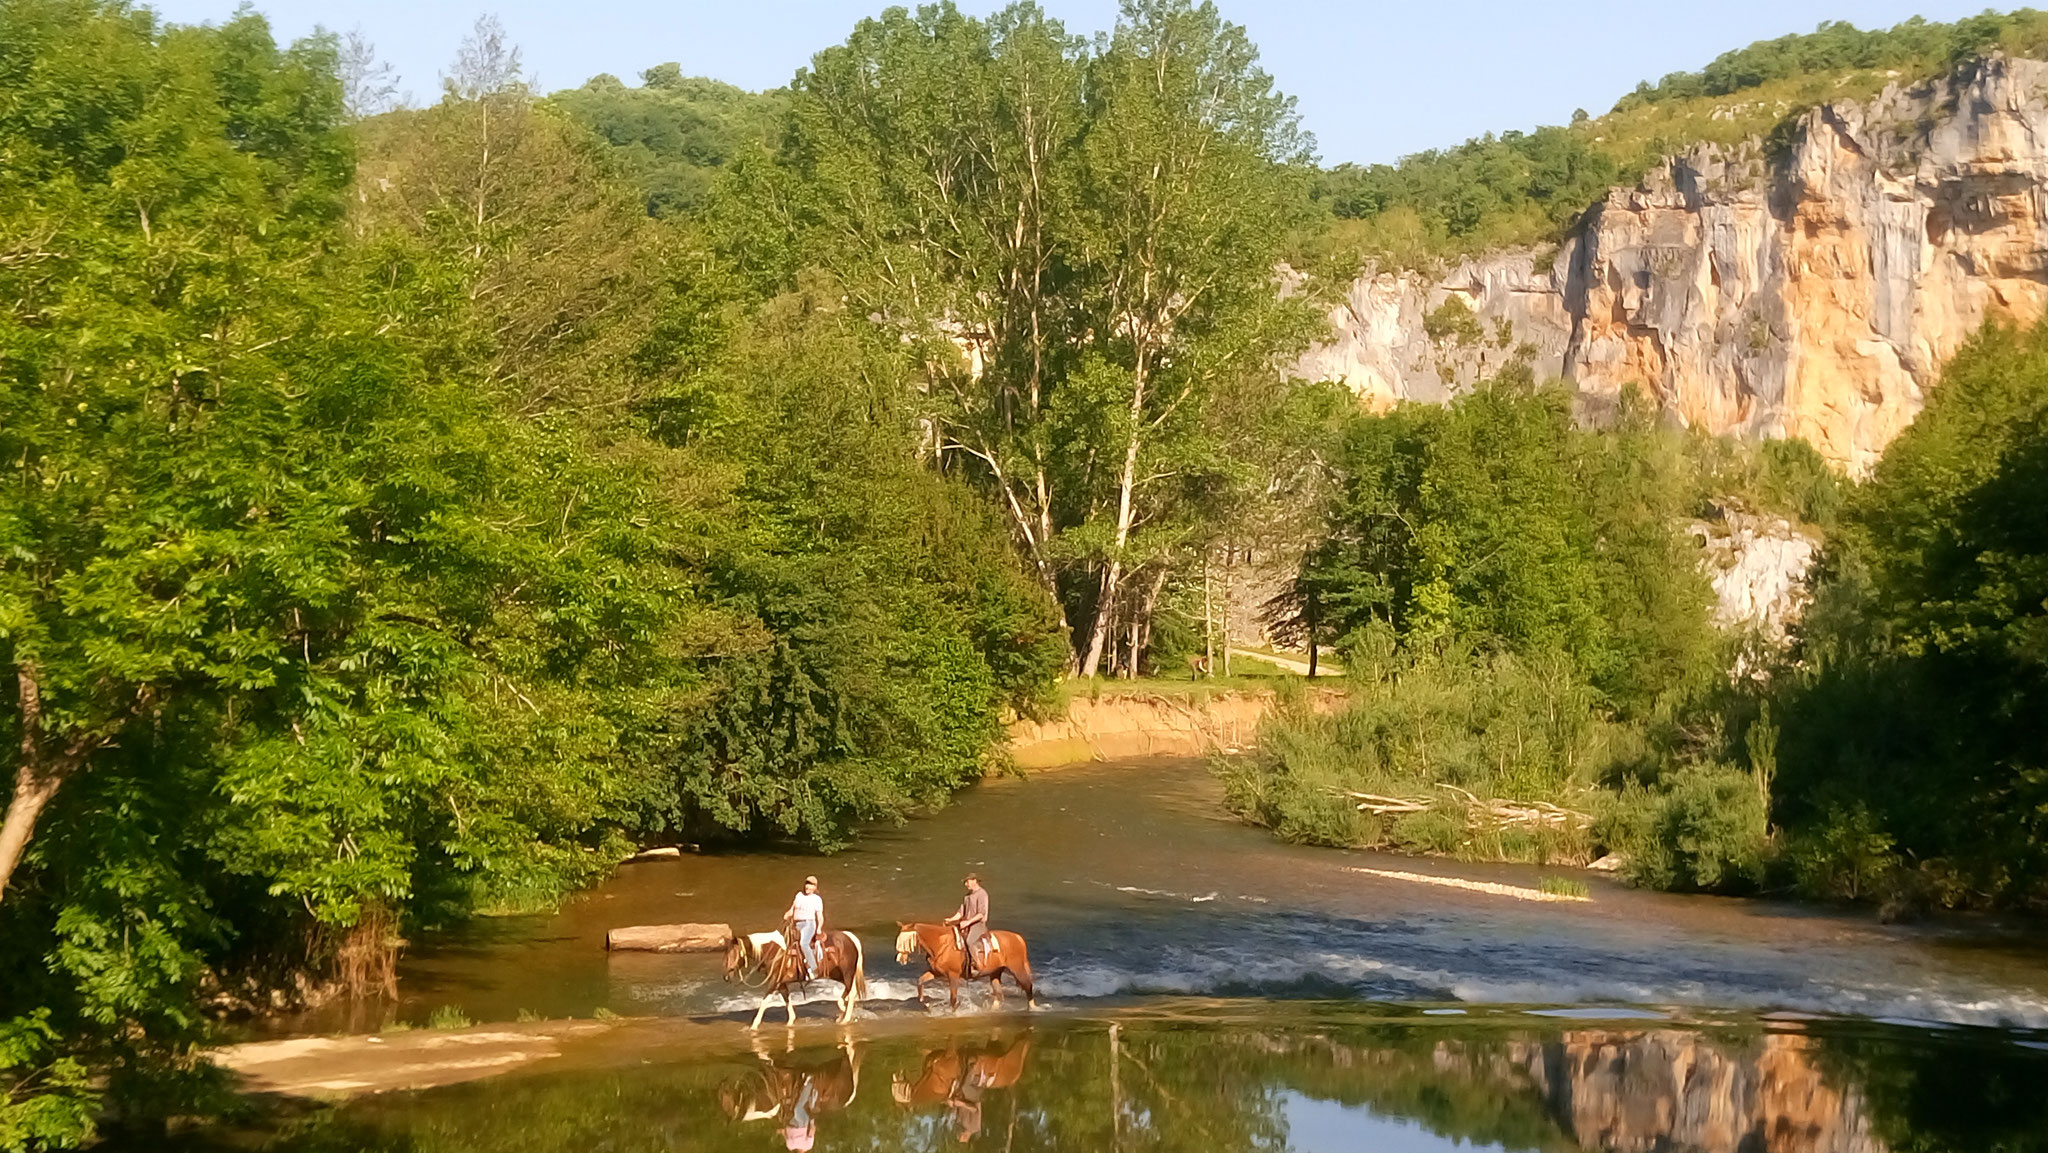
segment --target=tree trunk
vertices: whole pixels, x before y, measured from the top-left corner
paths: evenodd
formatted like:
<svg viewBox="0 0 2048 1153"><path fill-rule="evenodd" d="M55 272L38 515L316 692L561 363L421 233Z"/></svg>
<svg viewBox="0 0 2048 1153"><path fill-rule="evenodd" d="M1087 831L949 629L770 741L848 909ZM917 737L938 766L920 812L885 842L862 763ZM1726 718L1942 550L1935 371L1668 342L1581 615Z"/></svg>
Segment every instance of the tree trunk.
<svg viewBox="0 0 2048 1153"><path fill-rule="evenodd" d="M1121 561L1123 550L1128 543L1134 520L1134 497L1149 364L1142 351L1133 376L1133 388L1130 406L1130 428L1118 488L1118 516L1114 545L1116 552L1105 570L1089 646L1080 671L1083 677L1095 676L1110 634L1111 619L1123 572Z"/></svg>
<svg viewBox="0 0 2048 1153"><path fill-rule="evenodd" d="M1140 654L1150 649L1152 628L1157 609L1157 603L1169 575L1169 569L1162 564L1154 574L1153 578L1137 608L1132 624L1132 663L1134 672L1140 667Z"/></svg>
<svg viewBox="0 0 2048 1153"><path fill-rule="evenodd" d="M1308 649L1308 678L1313 679L1317 676L1318 656L1317 627L1317 598L1312 590L1307 596L1305 608Z"/></svg>
<svg viewBox="0 0 2048 1153"><path fill-rule="evenodd" d="M1210 565L1212 550L1205 548L1203 559L1204 635L1204 676L1213 678L1215 669L1213 598Z"/></svg>
<svg viewBox="0 0 2048 1153"><path fill-rule="evenodd" d="M1096 676L1102 665L1113 623L1115 599L1120 591L1122 574L1120 560L1112 559L1103 571L1088 647L1083 659L1080 674L1084 678Z"/></svg>
<svg viewBox="0 0 2048 1153"><path fill-rule="evenodd" d="M22 731L22 750L12 797L0 825L0 898L4 898L8 882L25 853L40 815L71 773L83 762L83 752L75 749L52 760L43 755L42 711L37 667L31 662L23 662L17 669Z"/></svg>

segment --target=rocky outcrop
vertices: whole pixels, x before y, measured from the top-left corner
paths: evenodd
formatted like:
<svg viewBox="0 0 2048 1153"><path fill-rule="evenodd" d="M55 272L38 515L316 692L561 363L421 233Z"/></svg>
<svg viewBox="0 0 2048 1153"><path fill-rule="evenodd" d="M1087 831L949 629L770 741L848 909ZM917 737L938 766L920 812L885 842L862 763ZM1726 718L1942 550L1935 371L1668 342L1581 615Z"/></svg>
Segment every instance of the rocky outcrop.
<svg viewBox="0 0 2048 1153"><path fill-rule="evenodd" d="M1715 594L1714 622L1728 629L1754 629L1769 644L1782 645L1810 599L1806 576L1821 542L1783 518L1765 516L1724 508L1710 518L1693 521L1688 529L1702 549L1702 564Z"/></svg>
<svg viewBox="0 0 2048 1153"><path fill-rule="evenodd" d="M2031 321L2048 308L2048 63L1993 54L1935 82L1889 88L1870 101L1827 104L1803 115L1782 152L1759 140L1731 148L1707 145L1668 160L1634 188L1612 190L1554 251L1510 252L1464 261L1441 276L1382 272L1359 278L1332 312L1333 338L1302 359L1300 374L1343 381L1371 403L1442 400L1521 355L1542 376L1568 381L1595 420L1634 385L1684 425L1749 437L1802 436L1838 465L1862 473L1919 411L1943 364L1989 316Z"/></svg>

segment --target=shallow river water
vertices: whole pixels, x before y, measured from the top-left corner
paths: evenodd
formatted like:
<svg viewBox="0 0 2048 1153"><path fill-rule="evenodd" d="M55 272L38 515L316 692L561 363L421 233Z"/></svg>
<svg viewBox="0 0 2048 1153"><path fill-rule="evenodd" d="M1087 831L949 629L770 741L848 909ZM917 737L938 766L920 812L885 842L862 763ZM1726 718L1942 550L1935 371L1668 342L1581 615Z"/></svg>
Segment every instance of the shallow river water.
<svg viewBox="0 0 2048 1153"><path fill-rule="evenodd" d="M462 1085L368 1098L238 1142L279 1149L533 1150L886 1149L904 1148L1301 1150L1486 1148L1764 1151L2048 1149L2048 956L2038 942L1949 924L1904 926L1784 904L1650 894L1593 877L1587 903L1541 903L1360 871L1422 874L1535 888L1544 869L1466 865L1285 846L1222 815L1218 788L1199 763L1091 766L982 784L944 811L825 858L769 853L709 854L631 865L554 916L496 920L456 940L425 944L405 961L399 1019L653 1018L515 1073ZM741 1028L758 996L722 982L715 957L605 954L605 930L630 923L727 922L742 931L772 928L804 873L820 876L831 922L866 940L875 999L849 1029L831 1025L826 1003L800 1006L800 1027L785 1031L779 1005L758 1038ZM890 948L897 921L949 914L968 868L988 879L996 924L1028 937L1042 1006L992 1011L977 991L960 1012L919 1010ZM376 1030L384 1019L341 1012L295 1023L302 1031Z"/></svg>

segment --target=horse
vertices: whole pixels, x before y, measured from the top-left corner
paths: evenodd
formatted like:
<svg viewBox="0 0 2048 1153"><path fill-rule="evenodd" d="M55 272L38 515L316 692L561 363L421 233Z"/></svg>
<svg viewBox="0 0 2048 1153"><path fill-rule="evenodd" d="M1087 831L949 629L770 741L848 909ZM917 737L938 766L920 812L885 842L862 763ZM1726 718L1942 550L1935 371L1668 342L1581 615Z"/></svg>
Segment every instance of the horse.
<svg viewBox="0 0 2048 1153"><path fill-rule="evenodd" d="M926 1052L917 1079L898 1072L892 1082L892 1097L898 1105L910 1108L950 1101L956 1097L961 1086L966 1085L978 1090L1011 1088L1023 1077L1032 1036L1026 1031L999 1049L993 1041L984 1047L950 1047Z"/></svg>
<svg viewBox="0 0 2048 1153"><path fill-rule="evenodd" d="M747 1122L781 1117L791 1112L807 1089L812 1093L808 1108L814 1115L841 1111L851 1105L859 1090L861 1061L857 1050L849 1043L829 1059L784 1062L762 1055L762 1066L727 1080L719 1086L718 1095L722 1110L735 1121Z"/></svg>
<svg viewBox="0 0 2048 1153"><path fill-rule="evenodd" d="M951 1006L958 1008L959 984L964 974L964 955L950 926L930 923L900 923L896 945L897 963L906 965L913 954L923 952L928 968L917 980L917 994L921 1005L926 1004L924 989L926 982L935 979L948 979L951 993ZM1035 1007L1035 988L1024 939L1014 933L1000 930L988 933L995 948L973 979L988 978L994 999L999 1005L1002 999L1001 977L1007 972L1026 996L1028 1005Z"/></svg>
<svg viewBox="0 0 2048 1153"><path fill-rule="evenodd" d="M790 1026L797 1020L789 988L800 982L801 958L780 933L768 932L733 937L727 940L724 971L726 981L743 981L756 972L763 972L763 985L767 990L749 1029L758 1029L768 1006L778 994L784 999ZM841 1008L840 1023L851 1022L859 1000L866 992L863 948L857 937L844 931L830 930L819 935L816 941L820 956L819 971L811 976L838 981L844 987L837 1001Z"/></svg>

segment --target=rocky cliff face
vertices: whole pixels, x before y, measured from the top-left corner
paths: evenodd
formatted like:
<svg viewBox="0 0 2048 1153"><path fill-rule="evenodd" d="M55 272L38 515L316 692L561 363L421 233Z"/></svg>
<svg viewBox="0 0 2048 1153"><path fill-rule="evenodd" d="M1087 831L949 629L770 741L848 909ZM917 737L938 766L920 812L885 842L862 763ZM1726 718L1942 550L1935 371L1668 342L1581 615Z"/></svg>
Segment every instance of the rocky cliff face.
<svg viewBox="0 0 2048 1153"><path fill-rule="evenodd" d="M1761 140L1730 149L1707 145L1668 160L1635 188L1613 190L1554 251L1507 252L1463 262L1442 276L1375 272L1356 281L1332 314L1333 338L1304 357L1302 375L1343 381L1372 403L1442 400L1522 355L1542 377L1566 379L1595 419L1634 384L1686 425L1750 437L1800 436L1849 471L1862 473L1919 411L1943 364L1988 316L2035 320L2048 306L2048 63L1992 55L1934 83L1892 87L1870 101L1819 106L1802 117L1789 148L1774 154Z"/></svg>

